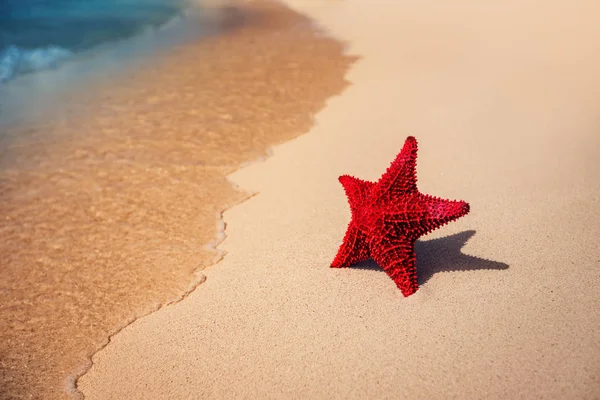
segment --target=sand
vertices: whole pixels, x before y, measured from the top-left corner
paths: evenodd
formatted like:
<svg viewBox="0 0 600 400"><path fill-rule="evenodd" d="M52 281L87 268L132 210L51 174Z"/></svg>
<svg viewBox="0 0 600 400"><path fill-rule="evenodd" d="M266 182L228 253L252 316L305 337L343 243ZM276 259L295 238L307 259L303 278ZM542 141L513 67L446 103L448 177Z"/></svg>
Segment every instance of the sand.
<svg viewBox="0 0 600 400"><path fill-rule="evenodd" d="M287 140L310 129L313 115L325 105L325 100L348 85L343 76L352 58L343 55L343 44L316 31L311 21L274 2L255 2L251 5L222 9L213 21L224 24L214 35L187 42L163 52L158 59L70 94L53 117L0 133L0 217L0 273L0 399L30 398L51 399L67 397L67 391L73 387L74 377L90 368L90 357L108 342L108 336L138 317L180 298L205 279L201 271L221 256L206 244L218 240L220 212L250 196L228 183L225 177L244 163L266 155L269 145Z"/></svg>
<svg viewBox="0 0 600 400"><path fill-rule="evenodd" d="M93 368L78 381L78 388L88 399L290 398L600 398L600 252L597 245L600 234L600 116L600 6L597 2L535 1L482 2L380 1L347 0L339 2L288 0L349 44L349 51L362 57L346 75L353 84L319 113L310 133L275 148L273 157L230 174L231 182L258 195L224 213L227 238L219 247L227 253L221 262L205 270L206 280L184 300L137 320L112 338L110 344L93 357ZM372 263L341 271L329 268L351 216L337 176L345 173L375 181L385 169L410 133L420 141L417 171L421 192L470 201L471 214L423 238L418 245L419 292L405 299L391 280Z"/></svg>

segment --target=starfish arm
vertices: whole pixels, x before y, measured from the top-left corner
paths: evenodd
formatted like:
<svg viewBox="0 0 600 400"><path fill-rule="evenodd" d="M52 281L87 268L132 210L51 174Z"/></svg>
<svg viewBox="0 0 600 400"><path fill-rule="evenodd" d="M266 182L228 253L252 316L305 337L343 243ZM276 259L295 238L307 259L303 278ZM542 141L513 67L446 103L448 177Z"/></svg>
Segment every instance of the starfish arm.
<svg viewBox="0 0 600 400"><path fill-rule="evenodd" d="M384 239L372 244L373 258L384 270L395 283L405 297L409 296L416 292L418 288L416 269L416 257L414 249L415 240L407 239L389 241Z"/></svg>
<svg viewBox="0 0 600 400"><path fill-rule="evenodd" d="M401 152L397 156L376 184L374 191L375 199L385 199L384 200L396 199L407 193L412 193L417 191L416 165L417 153L417 140L410 135L406 140Z"/></svg>
<svg viewBox="0 0 600 400"><path fill-rule="evenodd" d="M419 203L425 211L426 217L422 222L423 231L422 234L428 233L436 229L469 213L470 209L470 205L464 201L449 200L423 194L419 194Z"/></svg>
<svg viewBox="0 0 600 400"><path fill-rule="evenodd" d="M368 244L366 240L366 236L361 232L353 221L351 221L346 232L345 236L336 256L331 265L332 268L344 268L365 260L370 259L370 253Z"/></svg>
<svg viewBox="0 0 600 400"><path fill-rule="evenodd" d="M358 210L366 203L374 185L373 182L366 181L347 175L341 175L338 180L344 188L351 210L353 217L356 215Z"/></svg>

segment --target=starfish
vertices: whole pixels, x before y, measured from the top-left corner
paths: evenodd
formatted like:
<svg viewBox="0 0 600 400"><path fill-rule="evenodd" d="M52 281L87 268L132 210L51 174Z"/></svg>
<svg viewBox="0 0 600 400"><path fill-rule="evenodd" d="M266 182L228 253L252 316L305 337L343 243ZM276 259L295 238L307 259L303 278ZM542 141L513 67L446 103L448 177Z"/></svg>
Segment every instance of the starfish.
<svg viewBox="0 0 600 400"><path fill-rule="evenodd" d="M371 182L345 175L339 177L348 198L352 217L341 246L331 266L333 269L347 267L371 258L380 266L396 284L406 298L417 291L416 257L414 247L418 238L469 213L469 204L463 201L447 200L420 193L417 188L416 168L417 142L414 137L409 136L400 152L387 170L377 182Z"/></svg>

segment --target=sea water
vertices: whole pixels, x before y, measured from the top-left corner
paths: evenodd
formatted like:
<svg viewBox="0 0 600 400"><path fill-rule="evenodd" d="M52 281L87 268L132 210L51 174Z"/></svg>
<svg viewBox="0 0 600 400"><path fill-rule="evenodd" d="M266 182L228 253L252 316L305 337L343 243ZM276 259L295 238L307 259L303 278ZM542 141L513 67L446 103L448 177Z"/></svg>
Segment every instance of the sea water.
<svg viewBox="0 0 600 400"><path fill-rule="evenodd" d="M177 14L185 4L185 0L0 0L0 83L4 83L20 75L58 66L78 52L82 52L106 43L133 36L149 28L160 26Z"/></svg>
<svg viewBox="0 0 600 400"><path fill-rule="evenodd" d="M198 10L202 1L180 0L0 0L0 127L16 122L25 115L29 118L45 104L51 104L57 93L99 75L117 71L128 62L154 50L167 42L172 42L181 39L186 28L182 27L192 5ZM197 21L191 24L195 35L200 34Z"/></svg>

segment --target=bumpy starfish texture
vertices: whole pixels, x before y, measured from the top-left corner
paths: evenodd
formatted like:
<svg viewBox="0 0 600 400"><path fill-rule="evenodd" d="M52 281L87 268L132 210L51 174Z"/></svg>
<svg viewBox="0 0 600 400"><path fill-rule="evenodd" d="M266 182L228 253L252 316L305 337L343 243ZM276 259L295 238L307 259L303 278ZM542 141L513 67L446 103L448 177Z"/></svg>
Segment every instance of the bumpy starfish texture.
<svg viewBox="0 0 600 400"><path fill-rule="evenodd" d="M420 193L417 188L416 168L417 140L411 136L406 139L401 151L381 178L375 183L344 175L339 177L348 198L352 216L341 246L330 267L343 268L371 258L387 273L406 297L418 290L414 244L419 237L469 213L469 204L463 201L446 200Z"/></svg>

